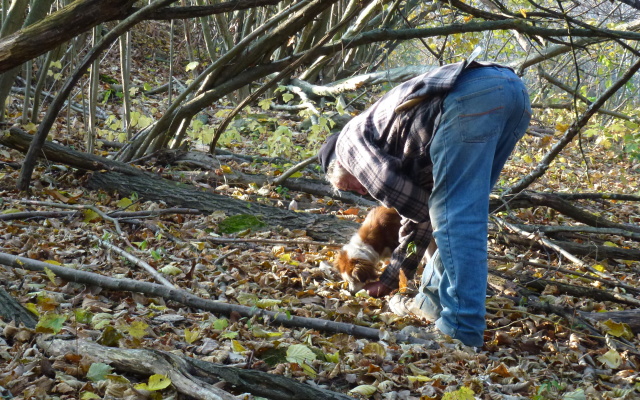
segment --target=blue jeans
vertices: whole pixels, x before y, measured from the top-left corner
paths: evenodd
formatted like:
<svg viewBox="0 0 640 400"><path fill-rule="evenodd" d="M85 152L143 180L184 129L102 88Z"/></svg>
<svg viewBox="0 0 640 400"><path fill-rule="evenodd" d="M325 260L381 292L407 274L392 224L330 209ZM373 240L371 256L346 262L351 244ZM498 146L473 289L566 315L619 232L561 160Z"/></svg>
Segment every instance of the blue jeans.
<svg viewBox="0 0 640 400"><path fill-rule="evenodd" d="M485 303L488 271L487 260L487 247L489 194L517 141L524 135L532 115L528 93L520 78L506 68L486 67L464 71L444 101L441 119L432 142L430 152L433 163L434 188L429 201L430 215L438 250L425 267L415 304L433 318L438 330L470 346L482 347L484 341L485 319Z"/></svg>

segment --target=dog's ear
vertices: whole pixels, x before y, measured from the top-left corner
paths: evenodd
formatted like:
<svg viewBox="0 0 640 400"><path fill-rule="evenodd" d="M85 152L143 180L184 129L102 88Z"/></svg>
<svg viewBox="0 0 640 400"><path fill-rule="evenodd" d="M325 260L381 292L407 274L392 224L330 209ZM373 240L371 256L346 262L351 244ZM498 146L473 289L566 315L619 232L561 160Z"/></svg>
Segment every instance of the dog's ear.
<svg viewBox="0 0 640 400"><path fill-rule="evenodd" d="M347 253L345 250L340 250L337 254L334 260L334 268L342 275L347 275L351 276L354 266Z"/></svg>
<svg viewBox="0 0 640 400"><path fill-rule="evenodd" d="M363 260L356 260L351 274L355 282L360 282L365 283L369 281L374 280L378 277L378 273L377 266L370 262Z"/></svg>

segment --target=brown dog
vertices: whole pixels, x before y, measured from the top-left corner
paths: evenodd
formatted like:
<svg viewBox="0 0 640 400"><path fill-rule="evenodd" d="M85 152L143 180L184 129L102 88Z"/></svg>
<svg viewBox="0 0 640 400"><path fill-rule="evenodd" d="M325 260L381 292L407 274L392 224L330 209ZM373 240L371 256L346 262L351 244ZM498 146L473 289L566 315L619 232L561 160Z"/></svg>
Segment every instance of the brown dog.
<svg viewBox="0 0 640 400"><path fill-rule="evenodd" d="M339 252L334 262L334 266L340 273L343 279L348 282L350 291L356 292L362 288L366 282L376 279L380 275L379 266L380 261L390 257L393 251L399 244L400 217L395 209L379 206L370 211L357 233L353 235L349 242Z"/></svg>

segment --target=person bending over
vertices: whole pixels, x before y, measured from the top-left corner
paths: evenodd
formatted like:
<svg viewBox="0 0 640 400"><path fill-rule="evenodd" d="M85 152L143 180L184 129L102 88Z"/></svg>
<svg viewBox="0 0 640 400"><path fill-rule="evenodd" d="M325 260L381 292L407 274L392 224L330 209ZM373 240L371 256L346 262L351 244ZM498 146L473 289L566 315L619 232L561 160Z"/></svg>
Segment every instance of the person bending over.
<svg viewBox="0 0 640 400"><path fill-rule="evenodd" d="M529 96L523 82L510 68L490 63L464 61L439 67L395 87L364 112L352 119L340 132L329 137L319 152L319 159L330 183L335 189L353 191L363 195L368 193L386 207L395 208L401 216L400 243L392 255L391 262L377 281L369 283L365 288L372 297L386 296L399 287L400 274L412 279L423 255L433 236L438 249L425 267L418 293L413 299L396 294L389 302L391 310L400 315L413 314L435 321L435 329L469 346L481 347L484 341L487 274L487 236L489 194L517 141L524 135L531 117Z"/></svg>

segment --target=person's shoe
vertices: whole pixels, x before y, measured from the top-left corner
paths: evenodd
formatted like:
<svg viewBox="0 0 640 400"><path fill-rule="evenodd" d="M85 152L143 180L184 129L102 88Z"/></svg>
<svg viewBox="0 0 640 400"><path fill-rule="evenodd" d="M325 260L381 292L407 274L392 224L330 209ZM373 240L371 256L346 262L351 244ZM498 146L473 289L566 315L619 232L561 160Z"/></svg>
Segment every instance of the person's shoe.
<svg viewBox="0 0 640 400"><path fill-rule="evenodd" d="M447 348L461 349L470 354L479 353L482 349L465 345L459 340L455 339L439 330L433 323L431 325L424 327L407 326L400 330L400 334L406 335L408 337L415 338L417 343L424 344L429 350L436 350L442 347ZM407 339L411 344L412 340Z"/></svg>
<svg viewBox="0 0 640 400"><path fill-rule="evenodd" d="M436 318L423 310L419 307L417 305L414 298L412 298L398 294L395 294L389 301L388 305L390 310L395 314L402 317L410 316L414 316L422 318L429 321L434 321Z"/></svg>

